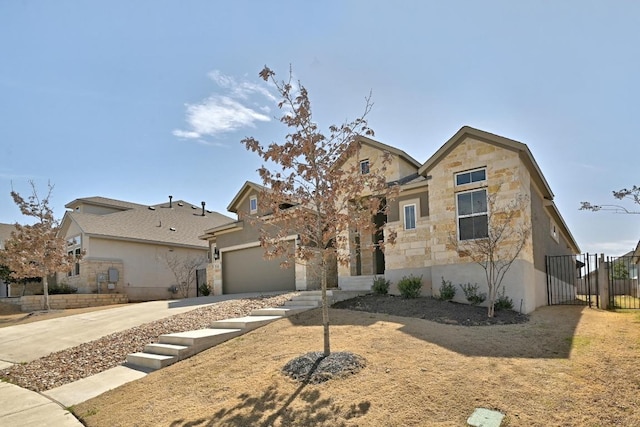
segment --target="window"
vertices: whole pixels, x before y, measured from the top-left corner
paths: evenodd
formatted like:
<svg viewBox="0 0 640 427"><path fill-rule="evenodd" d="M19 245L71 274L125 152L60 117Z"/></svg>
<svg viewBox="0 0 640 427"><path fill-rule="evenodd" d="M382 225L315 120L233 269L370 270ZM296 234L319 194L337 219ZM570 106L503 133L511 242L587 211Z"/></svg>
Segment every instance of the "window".
<svg viewBox="0 0 640 427"><path fill-rule="evenodd" d="M360 163L360 171L362 175L369 174L370 170L369 160L368 159L366 160L362 160Z"/></svg>
<svg viewBox="0 0 640 427"><path fill-rule="evenodd" d="M559 242L559 238L557 229L556 225L553 220L551 220L550 227L550 233L552 238L557 242Z"/></svg>
<svg viewBox="0 0 640 427"><path fill-rule="evenodd" d="M416 228L416 204L404 205L404 230L411 230Z"/></svg>
<svg viewBox="0 0 640 427"><path fill-rule="evenodd" d="M475 191L462 193L457 194L457 210L458 222L459 240L468 240L488 237L487 193L485 189Z"/></svg>
<svg viewBox="0 0 640 427"><path fill-rule="evenodd" d="M82 253L81 244L81 236L79 235L67 239L68 255L76 257L76 261L74 267L67 273L68 277L76 276L80 274L80 266L79 259Z"/></svg>
<svg viewBox="0 0 640 427"><path fill-rule="evenodd" d="M252 214L257 213L257 198L256 196L252 196L250 199L250 213Z"/></svg>
<svg viewBox="0 0 640 427"><path fill-rule="evenodd" d="M486 179L486 168L479 169L460 173L455 175L455 181L457 186L471 183L485 181Z"/></svg>

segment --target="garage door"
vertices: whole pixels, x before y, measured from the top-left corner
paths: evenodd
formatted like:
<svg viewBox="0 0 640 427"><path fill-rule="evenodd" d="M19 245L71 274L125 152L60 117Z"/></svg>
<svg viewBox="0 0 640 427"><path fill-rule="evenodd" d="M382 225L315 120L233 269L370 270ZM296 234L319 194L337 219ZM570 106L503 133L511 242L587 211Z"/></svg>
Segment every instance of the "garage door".
<svg viewBox="0 0 640 427"><path fill-rule="evenodd" d="M280 268L280 260L264 260L264 250L261 246L247 249L223 252L222 257L223 294L227 294L251 292L295 290L295 266L284 269Z"/></svg>

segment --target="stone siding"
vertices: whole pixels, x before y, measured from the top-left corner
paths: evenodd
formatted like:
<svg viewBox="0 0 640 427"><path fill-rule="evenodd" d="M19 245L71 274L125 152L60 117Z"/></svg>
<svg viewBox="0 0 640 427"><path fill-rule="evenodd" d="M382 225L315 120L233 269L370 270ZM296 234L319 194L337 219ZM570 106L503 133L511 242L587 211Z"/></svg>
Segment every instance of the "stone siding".
<svg viewBox="0 0 640 427"><path fill-rule="evenodd" d="M519 195L530 198L530 174L515 151L471 138L467 138L448 153L446 157L428 172L430 176L429 187L430 220L433 232L431 241L433 265L454 264L467 261L460 258L450 240L457 237L456 193L485 188L488 195L497 194L496 205L501 205L515 199ZM486 167L486 181L456 186L454 180L456 173ZM527 205L517 218L518 223L531 224L531 210ZM533 262L532 242L530 238L519 257Z"/></svg>
<svg viewBox="0 0 640 427"><path fill-rule="evenodd" d="M118 304L123 304L128 303L128 296L124 294L58 294L49 296L50 309L67 309L93 307ZM20 298L21 312L30 312L44 309L44 296L40 295L23 296Z"/></svg>

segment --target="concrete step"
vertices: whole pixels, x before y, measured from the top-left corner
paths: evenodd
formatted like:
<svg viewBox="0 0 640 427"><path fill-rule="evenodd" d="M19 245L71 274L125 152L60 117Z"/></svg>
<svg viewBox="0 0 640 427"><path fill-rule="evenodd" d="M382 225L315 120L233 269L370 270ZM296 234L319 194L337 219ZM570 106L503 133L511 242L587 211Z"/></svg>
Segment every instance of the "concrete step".
<svg viewBox="0 0 640 427"><path fill-rule="evenodd" d="M153 370L157 370L170 365L174 363L178 360L178 356L172 356L155 354L142 352L138 352L127 355L126 362L128 365L132 365Z"/></svg>
<svg viewBox="0 0 640 427"><path fill-rule="evenodd" d="M312 309L315 307L307 306L289 306L285 307L279 307L256 309L251 312L251 316L277 316L286 317Z"/></svg>
<svg viewBox="0 0 640 427"><path fill-rule="evenodd" d="M189 346L170 344L156 343L146 344L144 351L146 353L158 354L161 355L176 356L180 359L187 357L189 352L190 347Z"/></svg>
<svg viewBox="0 0 640 427"><path fill-rule="evenodd" d="M213 329L222 328L235 328L242 329L246 331L254 329L267 324L271 322L282 318L282 316L266 316L262 315L260 316L248 316L215 321L209 326Z"/></svg>
<svg viewBox="0 0 640 427"><path fill-rule="evenodd" d="M299 296L303 296L308 295L313 296L317 296L321 297L323 291L319 290L313 290L311 291L301 291L299 295L293 297L293 298L297 298ZM340 292L336 289L327 289L326 293L329 296L333 295L334 291Z"/></svg>
<svg viewBox="0 0 640 427"><path fill-rule="evenodd" d="M191 347L190 351L194 354L219 344L242 334L242 330L238 328L216 328L218 329L211 328L205 329L161 335L159 338L159 343L164 344L171 344Z"/></svg>
<svg viewBox="0 0 640 427"><path fill-rule="evenodd" d="M293 301L310 301L321 300L322 298L321 294L316 294L318 295L301 295L295 296L290 299ZM327 297L330 298L333 296L327 293Z"/></svg>
<svg viewBox="0 0 640 427"><path fill-rule="evenodd" d="M295 306L293 307L299 306L318 307L322 305L322 301L320 300L304 300L300 301L294 300L289 300L284 303L284 307Z"/></svg>

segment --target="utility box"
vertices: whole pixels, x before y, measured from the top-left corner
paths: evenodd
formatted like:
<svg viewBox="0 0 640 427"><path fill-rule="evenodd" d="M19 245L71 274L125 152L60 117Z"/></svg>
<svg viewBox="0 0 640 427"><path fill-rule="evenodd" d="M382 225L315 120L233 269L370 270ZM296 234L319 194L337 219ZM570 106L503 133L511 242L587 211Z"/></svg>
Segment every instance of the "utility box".
<svg viewBox="0 0 640 427"><path fill-rule="evenodd" d="M117 283L119 280L119 271L115 268L109 268L108 271L108 282L111 283Z"/></svg>

